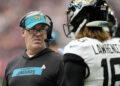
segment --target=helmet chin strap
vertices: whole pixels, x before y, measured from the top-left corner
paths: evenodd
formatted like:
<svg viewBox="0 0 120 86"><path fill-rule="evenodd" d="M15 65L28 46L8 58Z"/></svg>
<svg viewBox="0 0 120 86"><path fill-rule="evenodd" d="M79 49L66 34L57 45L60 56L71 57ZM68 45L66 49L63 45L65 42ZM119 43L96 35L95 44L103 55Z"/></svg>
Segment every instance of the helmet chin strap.
<svg viewBox="0 0 120 86"><path fill-rule="evenodd" d="M88 19L84 19L83 21L79 26L75 33L73 32L70 34L72 39L76 39L76 37L80 31L82 27L86 24L87 20Z"/></svg>

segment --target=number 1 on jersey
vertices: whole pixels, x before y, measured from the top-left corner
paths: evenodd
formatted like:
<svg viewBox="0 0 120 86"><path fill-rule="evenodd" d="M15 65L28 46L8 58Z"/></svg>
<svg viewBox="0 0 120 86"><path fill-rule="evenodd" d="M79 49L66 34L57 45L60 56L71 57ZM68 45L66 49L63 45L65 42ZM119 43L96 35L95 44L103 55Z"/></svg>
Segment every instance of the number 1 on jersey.
<svg viewBox="0 0 120 86"><path fill-rule="evenodd" d="M113 58L109 60L111 61L109 62L107 62L107 59L103 59L101 63L102 68L103 66L104 73L104 77L103 86L109 86L108 83L109 82L111 82L111 86L120 86L120 58ZM108 82L109 78L109 73L111 70L111 80L109 81ZM108 71L108 65L110 65L110 71Z"/></svg>

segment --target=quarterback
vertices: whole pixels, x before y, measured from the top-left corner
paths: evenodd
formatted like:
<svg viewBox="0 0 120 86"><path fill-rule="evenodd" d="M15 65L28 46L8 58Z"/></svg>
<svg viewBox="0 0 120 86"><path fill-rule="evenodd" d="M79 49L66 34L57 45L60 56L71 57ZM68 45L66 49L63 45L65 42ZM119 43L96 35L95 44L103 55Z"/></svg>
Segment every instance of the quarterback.
<svg viewBox="0 0 120 86"><path fill-rule="evenodd" d="M108 29L110 21L108 23L109 15L109 11L108 13L109 8L107 4L104 0L97 0L86 2L88 1L83 1L75 0L70 3L67 14L68 18L67 17L68 23L63 25L65 26L63 27L68 26L68 33L66 33L66 28L64 28L65 35L68 37L71 37L73 40L65 46L64 51L65 74L65 78L66 84L68 86L120 86L120 39L118 38L111 38L110 34L107 32L111 30L109 27Z"/></svg>

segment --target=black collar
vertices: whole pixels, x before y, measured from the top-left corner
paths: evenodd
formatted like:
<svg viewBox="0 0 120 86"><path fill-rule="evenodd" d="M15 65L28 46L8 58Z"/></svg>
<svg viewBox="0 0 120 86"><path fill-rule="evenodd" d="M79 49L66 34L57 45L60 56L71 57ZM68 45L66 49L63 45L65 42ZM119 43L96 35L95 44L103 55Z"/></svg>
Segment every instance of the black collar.
<svg viewBox="0 0 120 86"><path fill-rule="evenodd" d="M35 55L31 58L27 55L26 51L28 50L26 48L24 52L23 54L23 57L26 59L33 59L37 57L39 57L45 54L48 54L48 52L53 52L51 49L47 48L45 48L45 49L41 51L37 54Z"/></svg>

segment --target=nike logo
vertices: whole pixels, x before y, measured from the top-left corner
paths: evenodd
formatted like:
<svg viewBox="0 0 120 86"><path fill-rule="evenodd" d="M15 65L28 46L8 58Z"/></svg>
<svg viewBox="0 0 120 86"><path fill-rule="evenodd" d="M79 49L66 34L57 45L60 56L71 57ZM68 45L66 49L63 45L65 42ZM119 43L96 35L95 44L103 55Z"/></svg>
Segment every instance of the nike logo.
<svg viewBox="0 0 120 86"><path fill-rule="evenodd" d="M77 45L70 45L70 49L71 48L77 47Z"/></svg>

